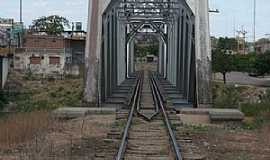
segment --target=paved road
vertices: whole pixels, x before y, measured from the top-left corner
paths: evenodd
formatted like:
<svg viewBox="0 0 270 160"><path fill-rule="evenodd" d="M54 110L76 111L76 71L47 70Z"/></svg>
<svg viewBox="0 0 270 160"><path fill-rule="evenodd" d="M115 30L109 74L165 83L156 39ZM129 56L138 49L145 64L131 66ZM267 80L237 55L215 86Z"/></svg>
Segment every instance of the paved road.
<svg viewBox="0 0 270 160"><path fill-rule="evenodd" d="M228 83L234 84L251 85L259 86L264 87L270 87L270 79L269 75L268 77L261 78L251 77L247 74L249 73L236 72L232 72L227 74L227 79ZM222 74L217 73L214 77L215 80L221 80L223 79Z"/></svg>

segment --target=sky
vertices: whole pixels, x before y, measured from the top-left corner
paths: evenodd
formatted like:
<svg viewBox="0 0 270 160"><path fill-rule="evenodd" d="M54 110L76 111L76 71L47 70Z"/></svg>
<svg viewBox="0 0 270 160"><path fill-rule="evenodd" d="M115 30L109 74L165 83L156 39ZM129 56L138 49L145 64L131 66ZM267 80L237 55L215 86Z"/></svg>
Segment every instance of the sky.
<svg viewBox="0 0 270 160"><path fill-rule="evenodd" d="M88 11L88 0L22 0L23 2L23 21L27 26L31 24L33 20L38 18L42 16L55 15L59 15L65 17L71 22L83 22L84 28L82 29L86 30L87 17ZM0 17L9 18L13 18L18 21L20 16L19 17L20 0L0 0Z"/></svg>
<svg viewBox="0 0 270 160"><path fill-rule="evenodd" d="M244 29L248 32L247 35L248 40L251 41L253 36L253 0L209 0L210 9L218 9L221 13L210 13L210 25L211 35L216 37L225 36L231 37L235 35L235 30L239 30ZM68 18L72 22L83 22L84 30L86 30L88 2L88 0L23 0L23 20L27 26L28 25L31 24L32 20L40 17L55 14L63 16ZM265 37L265 34L270 34L270 0L257 0L256 33L256 37L259 38ZM19 21L19 0L0 0L0 17L10 18L15 18L15 20Z"/></svg>
<svg viewBox="0 0 270 160"><path fill-rule="evenodd" d="M242 28L247 31L247 39L252 42L253 38L253 26L254 0L209 0L210 9L217 9L221 12L217 14L213 13L210 13L210 26L211 34L218 37L223 36L233 37L236 30L242 30ZM256 39L262 38L267 36L264 34L270 34L270 0L257 0L257 6L256 13L257 11L256 20Z"/></svg>

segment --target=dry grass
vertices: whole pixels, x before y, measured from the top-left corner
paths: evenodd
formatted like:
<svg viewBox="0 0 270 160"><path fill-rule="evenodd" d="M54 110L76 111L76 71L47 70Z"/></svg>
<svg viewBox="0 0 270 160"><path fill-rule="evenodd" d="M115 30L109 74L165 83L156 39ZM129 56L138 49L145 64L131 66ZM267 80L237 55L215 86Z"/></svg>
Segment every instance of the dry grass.
<svg viewBox="0 0 270 160"><path fill-rule="evenodd" d="M0 120L0 126L5 129L0 129L0 160L53 160L90 159L94 158L96 146L99 146L102 142L103 138L105 138L115 120L115 115L92 115L71 120L65 121L54 119L46 112L31 112L33 113L18 114L9 116L6 120Z"/></svg>
<svg viewBox="0 0 270 160"><path fill-rule="evenodd" d="M46 112L38 111L40 112L22 113L18 113L13 115L7 116L9 117L3 120L0 120L0 127L1 125L0 134L0 148L11 148L17 145L33 139L39 135L45 132L48 128L50 123L49 114Z"/></svg>

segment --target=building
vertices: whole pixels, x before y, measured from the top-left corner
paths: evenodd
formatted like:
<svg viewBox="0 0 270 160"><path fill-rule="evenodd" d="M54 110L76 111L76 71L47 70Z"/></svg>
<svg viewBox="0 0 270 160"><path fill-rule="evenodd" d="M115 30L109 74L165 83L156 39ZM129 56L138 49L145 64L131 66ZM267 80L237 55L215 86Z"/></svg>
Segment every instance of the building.
<svg viewBox="0 0 270 160"><path fill-rule="evenodd" d="M71 37L66 38L63 36L53 36L38 34L32 35L34 34L26 34L23 39L23 44L22 48L18 48L15 53L14 60L14 69L19 70L31 72L35 74L42 74L43 76L60 75L70 74L75 75L80 75L80 64L83 64L85 43L85 39L79 39L75 37L71 38Z"/></svg>
<svg viewBox="0 0 270 160"><path fill-rule="evenodd" d="M29 35L26 35L23 39L23 47L21 48L16 49L14 59L14 69L19 70L26 71L30 71L35 74L52 75L63 75L64 73L64 69L65 65L71 58L71 57L70 53L65 50L65 46L64 37L56 36Z"/></svg>
<svg viewBox="0 0 270 160"><path fill-rule="evenodd" d="M84 64L85 54L85 50L86 36L86 32L82 31L67 31L63 33L63 34L65 38L65 48L70 50L70 52L72 56L72 64L75 65L79 65Z"/></svg>
<svg viewBox="0 0 270 160"><path fill-rule="evenodd" d="M256 53L257 53L261 54L267 52L265 51L270 51L270 40L265 38L264 38L262 39L261 39L256 42L256 46L255 49Z"/></svg>
<svg viewBox="0 0 270 160"><path fill-rule="evenodd" d="M0 28L0 47L4 47L8 46L8 32L7 34L6 30Z"/></svg>
<svg viewBox="0 0 270 160"><path fill-rule="evenodd" d="M0 90L3 89L7 80L8 75L9 71L9 62L8 53L7 55L6 50L0 49Z"/></svg>
<svg viewBox="0 0 270 160"><path fill-rule="evenodd" d="M0 18L0 47L1 45L1 40L2 42L2 47L3 45L7 46L8 45L12 47L20 47L22 43L22 35L24 28L23 29L23 24L19 22L15 22L14 19L6 18Z"/></svg>

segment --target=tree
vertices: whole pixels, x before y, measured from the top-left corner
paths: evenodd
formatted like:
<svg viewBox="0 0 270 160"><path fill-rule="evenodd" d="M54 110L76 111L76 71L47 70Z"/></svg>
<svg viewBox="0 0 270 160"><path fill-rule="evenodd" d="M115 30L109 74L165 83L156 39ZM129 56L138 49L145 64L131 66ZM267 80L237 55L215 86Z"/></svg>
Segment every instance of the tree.
<svg viewBox="0 0 270 160"><path fill-rule="evenodd" d="M253 72L254 64L254 63L256 60L257 55L254 53L250 53L246 55L240 54L238 54L232 55L233 59L234 71L243 72Z"/></svg>
<svg viewBox="0 0 270 160"><path fill-rule="evenodd" d="M56 15L52 15L47 17L44 16L33 21L32 24L31 29L38 32L45 32L50 35L57 35L61 34L64 30L64 27L70 27L69 22L66 18Z"/></svg>
<svg viewBox="0 0 270 160"><path fill-rule="evenodd" d="M270 73L270 51L265 52L267 53L257 55L256 60L255 60L253 65L254 69L258 76L259 75L265 75L266 73Z"/></svg>
<svg viewBox="0 0 270 160"><path fill-rule="evenodd" d="M217 49L224 50L230 50L237 51L238 42L237 41L235 38L227 38L229 37L222 38L222 37L218 39L217 45Z"/></svg>
<svg viewBox="0 0 270 160"><path fill-rule="evenodd" d="M219 50L221 49L217 49L212 52L212 67L214 72L217 72L222 73L223 77L224 84L226 84L226 74L234 70L233 59L232 55L226 54L225 51Z"/></svg>

